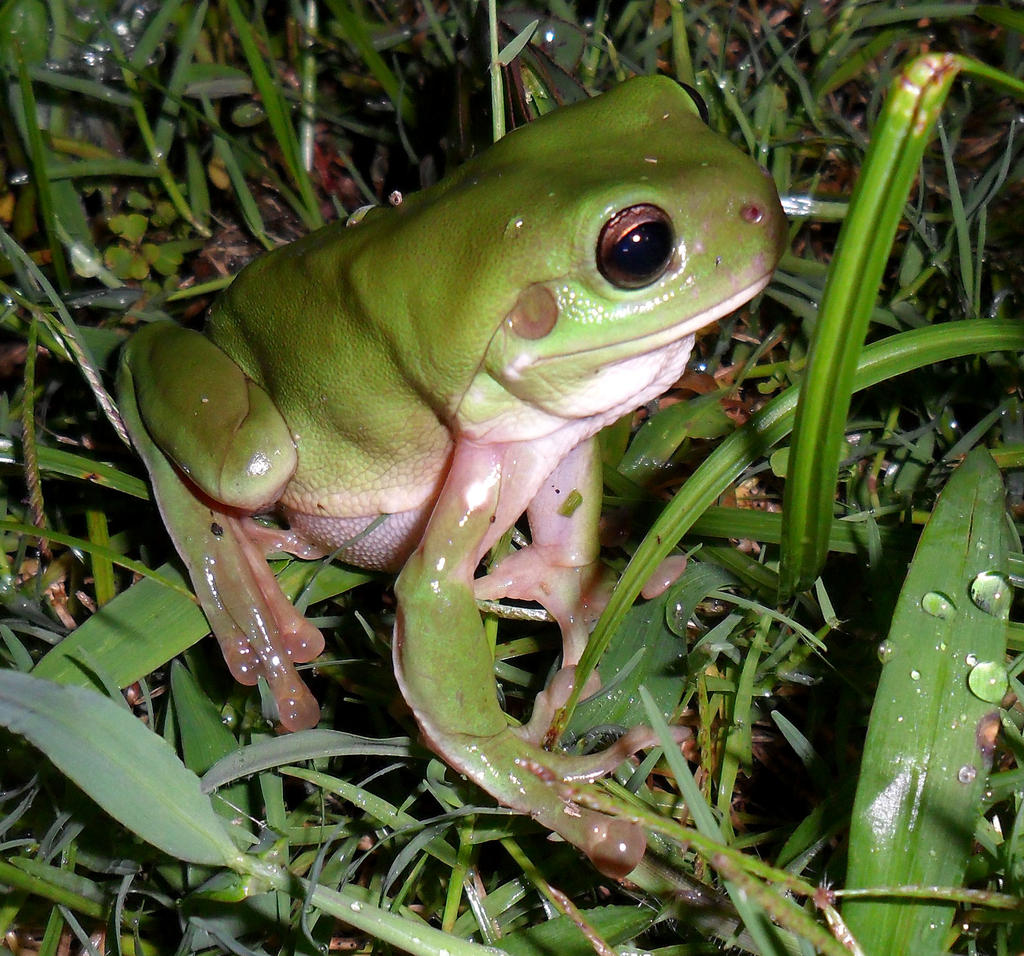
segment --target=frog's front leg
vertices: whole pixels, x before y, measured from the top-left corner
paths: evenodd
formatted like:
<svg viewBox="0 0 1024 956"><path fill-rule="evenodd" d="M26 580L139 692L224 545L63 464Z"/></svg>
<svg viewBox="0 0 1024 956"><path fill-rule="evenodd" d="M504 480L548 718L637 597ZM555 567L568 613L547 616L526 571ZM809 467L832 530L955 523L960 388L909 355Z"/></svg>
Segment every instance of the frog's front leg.
<svg viewBox="0 0 1024 956"><path fill-rule="evenodd" d="M608 601L613 577L600 561L597 534L603 492L601 466L596 439L589 439L573 449L544 481L527 509L531 535L531 544L503 558L487 575L475 581L476 598L483 600L506 598L534 601L543 605L559 624L563 638L563 666L575 666L585 648L590 631Z"/></svg>
<svg viewBox="0 0 1024 956"><path fill-rule="evenodd" d="M546 479L551 463L568 453L555 439L525 444L476 446L462 441L456 448L449 474L420 546L408 560L395 586L399 602L394 645L395 668L399 683L430 747L505 805L527 813L583 850L601 871L621 879L641 860L647 842L639 826L585 809L562 798L550 784L551 780L587 782L607 774L631 753L655 742L647 729L633 730L607 751L582 758L547 751L511 728L496 699L492 655L475 602L473 575L483 553L518 517Z"/></svg>
<svg viewBox="0 0 1024 956"><path fill-rule="evenodd" d="M319 707L293 665L312 660L323 651L323 637L286 599L265 560L266 545L286 539L260 529L249 516L272 505L295 468L296 453L287 426L264 392L245 378L236 365L204 336L168 323L157 323L138 331L125 348L119 380L119 404L134 442L151 476L156 501L177 549L186 564L198 598L235 679L250 686L264 676L275 699L283 727L293 730L316 725Z"/></svg>

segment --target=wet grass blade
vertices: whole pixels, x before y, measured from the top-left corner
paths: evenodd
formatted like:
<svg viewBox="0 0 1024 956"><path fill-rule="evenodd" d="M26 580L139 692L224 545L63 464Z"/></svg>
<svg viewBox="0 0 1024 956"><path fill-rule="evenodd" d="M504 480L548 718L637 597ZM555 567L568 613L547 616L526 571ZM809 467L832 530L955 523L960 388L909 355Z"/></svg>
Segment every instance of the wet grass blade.
<svg viewBox="0 0 1024 956"><path fill-rule="evenodd" d="M67 290L71 284L63 249L60 244L54 196L46 166L47 154L31 79L28 72L28 65L19 58L18 75L24 113L23 118L25 139L33 171L33 182L39 202L40 216L42 220L57 284L63 290Z"/></svg>
<svg viewBox="0 0 1024 956"><path fill-rule="evenodd" d="M654 523L622 575L580 661L578 672L585 674L596 665L642 587L662 561L702 515L747 468L790 432L794 421L798 389L795 385L772 400L743 426L724 440L693 474ZM900 333L866 347L860 356L851 391L856 392L917 368L969 354L1024 349L1024 330L1019 323L995 320L977 320L922 328ZM559 718L572 713L577 696L571 696Z"/></svg>
<svg viewBox="0 0 1024 956"><path fill-rule="evenodd" d="M948 482L923 533L902 590L887 640L882 646L883 668L871 715L851 824L847 888L961 885L976 829L1000 720L999 703L1008 687L1005 665L1006 627L1011 600L1007 556L1011 544L1000 474L987 450L979 449L970 454ZM868 956L892 953L942 953L955 910L950 903L885 899L847 901L842 910L847 924Z"/></svg>
<svg viewBox="0 0 1024 956"><path fill-rule="evenodd" d="M213 809L209 797L201 792L198 778L186 769L165 741L130 714L126 707L88 689L58 685L10 670L0 671L0 724L25 737L113 817L148 842L179 859L196 863L222 865L233 860L238 854Z"/></svg>

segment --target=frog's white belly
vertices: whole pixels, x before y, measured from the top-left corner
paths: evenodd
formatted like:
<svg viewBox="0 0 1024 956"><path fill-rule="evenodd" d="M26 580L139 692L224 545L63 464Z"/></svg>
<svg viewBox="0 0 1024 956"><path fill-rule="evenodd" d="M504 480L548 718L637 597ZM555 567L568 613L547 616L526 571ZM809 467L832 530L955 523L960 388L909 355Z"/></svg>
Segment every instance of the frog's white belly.
<svg viewBox="0 0 1024 956"><path fill-rule="evenodd" d="M435 502L428 501L415 508L400 513L372 516L340 517L324 515L313 515L285 508L283 511L291 529L303 539L346 563L371 570L397 571L421 539Z"/></svg>

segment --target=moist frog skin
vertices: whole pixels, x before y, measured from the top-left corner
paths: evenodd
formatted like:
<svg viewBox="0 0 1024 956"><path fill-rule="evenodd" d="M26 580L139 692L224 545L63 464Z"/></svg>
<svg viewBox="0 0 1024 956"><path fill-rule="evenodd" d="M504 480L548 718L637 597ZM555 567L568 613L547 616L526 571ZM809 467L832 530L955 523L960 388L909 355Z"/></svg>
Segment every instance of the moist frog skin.
<svg viewBox="0 0 1024 956"><path fill-rule="evenodd" d="M542 747L551 714L567 697L590 628L607 600L609 582L599 560L597 534L602 488L594 437L600 429L667 390L683 372L697 330L736 309L764 288L784 248L787 230L774 185L759 166L702 122L688 93L667 77L642 77L517 129L435 186L367 214L350 228L338 222L265 255L244 269L215 304L204 333L156 322L132 336L123 354L118 396L128 428L151 477L156 501L233 675L245 685L266 679L287 731L315 726L320 709L294 667L320 655L324 638L284 597L265 560L284 551L305 558L331 553L356 566L398 572L394 664L399 685L429 747L504 804L529 814L583 850L607 875L627 876L645 852L641 827L571 804L549 782L595 780L654 739L648 729L635 728L604 753L574 758ZM564 642L562 669L539 697L529 724L513 728L498 704L491 651L475 601L505 597L540 602L558 622ZM479 578L476 570L489 549L525 512L532 540ZM253 520L264 513L279 517L281 529Z"/></svg>

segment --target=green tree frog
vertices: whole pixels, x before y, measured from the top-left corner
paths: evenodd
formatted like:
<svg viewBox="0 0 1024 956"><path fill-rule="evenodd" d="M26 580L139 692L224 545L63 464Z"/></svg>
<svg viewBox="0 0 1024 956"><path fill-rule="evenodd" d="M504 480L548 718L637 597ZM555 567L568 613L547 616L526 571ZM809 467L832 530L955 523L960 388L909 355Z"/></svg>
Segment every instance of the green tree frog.
<svg viewBox="0 0 1024 956"><path fill-rule="evenodd" d="M689 94L668 77L643 77L519 128L441 182L389 208L373 209L354 225L332 224L249 264L214 306L205 334L158 322L133 335L123 354L119 396L128 428L152 478L156 500L233 675L245 685L266 679L288 731L314 726L320 710L294 667L323 651L323 636L285 599L264 559L276 551L307 557L328 553L364 568L398 571L394 663L399 685L429 747L507 806L529 814L578 847L606 874L624 878L644 855L641 828L576 805L560 796L550 781L593 781L654 739L648 729L634 729L605 752L572 758L542 747L549 716L566 698L590 627L608 597L595 537L603 488L593 438L601 428L663 392L682 374L697 330L735 309L764 288L782 252L787 231L774 185L762 169L703 123ZM513 727L497 702L492 655L475 601L502 597L538 601L559 622L564 642L563 665L523 727ZM492 544L526 512L532 541L475 579L478 566ZM279 515L287 527L270 528L252 516Z"/></svg>

